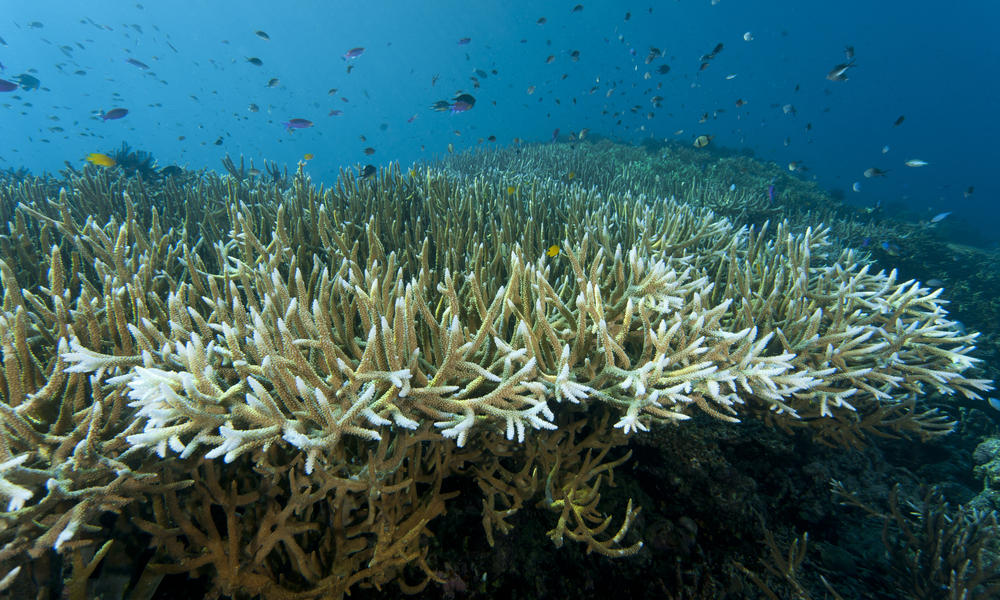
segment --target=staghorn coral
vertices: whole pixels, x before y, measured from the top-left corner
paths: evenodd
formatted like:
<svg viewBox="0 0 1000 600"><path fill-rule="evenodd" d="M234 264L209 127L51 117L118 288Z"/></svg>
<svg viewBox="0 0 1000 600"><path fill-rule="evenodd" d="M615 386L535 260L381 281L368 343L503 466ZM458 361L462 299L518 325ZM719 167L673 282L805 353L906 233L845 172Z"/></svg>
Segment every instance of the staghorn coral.
<svg viewBox="0 0 1000 600"><path fill-rule="evenodd" d="M0 256L3 283L0 490L7 503L0 539L6 586L51 549L72 555L75 568L67 588L78 595L114 532L97 520L106 511L126 515L157 550L147 572L207 575L217 596L248 592L270 598L338 596L356 587L396 583L409 592L440 578L427 554L432 522L456 495L451 481L469 477L482 492L485 535L511 532L511 516L534 501L554 513L549 537L558 545L567 537L609 557L633 554L642 546L629 529L639 511L629 502L618 518L606 514L599 493L623 460L629 435L703 414L727 423L758 417L783 427L809 427L821 441L851 445L872 432L940 436L952 425L917 403L928 390L976 398L987 382L967 377L974 334L960 334L934 291L875 272L851 251L832 253L825 229L793 234L786 225L760 230L738 226L692 204L609 193L523 176L467 177L426 168L407 178L394 167L367 181L343 172L335 190L316 190L300 169L288 189L208 176L195 188L168 188L166 202L153 209L144 185L86 173L56 200L24 193ZM544 255L551 243L560 243L560 256Z"/></svg>

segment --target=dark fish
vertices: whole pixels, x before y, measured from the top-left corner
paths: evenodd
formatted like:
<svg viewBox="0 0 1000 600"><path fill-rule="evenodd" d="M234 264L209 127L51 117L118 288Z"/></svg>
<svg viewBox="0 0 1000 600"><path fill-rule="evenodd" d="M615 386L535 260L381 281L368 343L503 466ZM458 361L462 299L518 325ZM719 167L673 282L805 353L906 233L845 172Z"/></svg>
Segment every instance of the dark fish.
<svg viewBox="0 0 1000 600"><path fill-rule="evenodd" d="M258 105L254 103L250 103L252 104L249 104L248 109L249 111L255 113L259 111L260 110Z"/></svg>
<svg viewBox="0 0 1000 600"><path fill-rule="evenodd" d="M476 100L471 94L460 94L453 98L452 104L449 107L450 112L454 113L459 112L464 112L469 110L476 104Z"/></svg>
<svg viewBox="0 0 1000 600"><path fill-rule="evenodd" d="M540 25L544 25L547 21L548 20L544 17L540 17L536 22L536 24Z"/></svg>
<svg viewBox="0 0 1000 600"><path fill-rule="evenodd" d="M486 139L490 142L495 142L497 139L495 135L491 135Z"/></svg>
<svg viewBox="0 0 1000 600"><path fill-rule="evenodd" d="M356 47L347 51L343 56L344 59L352 59L357 57L361 55L365 51L365 47Z"/></svg>
<svg viewBox="0 0 1000 600"><path fill-rule="evenodd" d="M471 38L469 37L465 37L458 40L458 45L466 45L470 43L471 42Z"/></svg>
<svg viewBox="0 0 1000 600"><path fill-rule="evenodd" d="M663 64L665 65L660 65L656 71L660 74L668 74L671 68L669 65Z"/></svg>
<svg viewBox="0 0 1000 600"><path fill-rule="evenodd" d="M18 89L19 85L16 83L6 80L0 79L0 92L9 92Z"/></svg>
<svg viewBox="0 0 1000 600"><path fill-rule="evenodd" d="M16 77L22 89L29 91L32 90L40 88L40 81L36 77L26 74L21 74Z"/></svg>
<svg viewBox="0 0 1000 600"><path fill-rule="evenodd" d="M162 168L159 172L161 176L177 176L183 174L183 169L177 166L173 165L169 165Z"/></svg>
<svg viewBox="0 0 1000 600"><path fill-rule="evenodd" d="M484 79L488 77L487 73L481 69L475 69L474 72L480 77Z"/></svg>
<svg viewBox="0 0 1000 600"><path fill-rule="evenodd" d="M126 62L139 68L147 71L150 67L146 64L136 59L132 58L127 58Z"/></svg>
<svg viewBox="0 0 1000 600"><path fill-rule="evenodd" d="M559 128L555 128L552 134L550 142L555 142L557 139L559 135L560 130Z"/></svg>
<svg viewBox="0 0 1000 600"><path fill-rule="evenodd" d="M847 71L856 65L853 60L852 60L846 63L841 63L832 68L825 78L831 81L844 81L848 80Z"/></svg>
<svg viewBox="0 0 1000 600"><path fill-rule="evenodd" d="M372 147L366 147L363 151L365 155L372 155L377 151Z"/></svg>
<svg viewBox="0 0 1000 600"><path fill-rule="evenodd" d="M128 114L129 110L122 108L115 108L111 110L103 113L102 112L101 117L103 121L120 119L124 117Z"/></svg>
<svg viewBox="0 0 1000 600"><path fill-rule="evenodd" d="M276 87L280 82L279 78L271 78L266 85L266 87L271 88Z"/></svg>
<svg viewBox="0 0 1000 600"><path fill-rule="evenodd" d="M898 126L902 124L903 123L905 119L905 115L901 115L895 120L894 125L894 126Z"/></svg>
<svg viewBox="0 0 1000 600"><path fill-rule="evenodd" d="M309 120L301 118L294 118L282 123L286 128L287 131L291 131L294 129L301 129L308 128L313 126L313 122Z"/></svg>
<svg viewBox="0 0 1000 600"><path fill-rule="evenodd" d="M0 38L0 45L4 46L8 46L7 42L1 37Z"/></svg>
<svg viewBox="0 0 1000 600"><path fill-rule="evenodd" d="M852 61L854 59L855 51L854 47L851 45L845 46L845 56L848 61Z"/></svg>
<svg viewBox="0 0 1000 600"><path fill-rule="evenodd" d="M377 168L370 164L365 166L362 170L360 175L362 179L367 179L373 177L377 172Z"/></svg>
<svg viewBox="0 0 1000 600"><path fill-rule="evenodd" d="M264 40L269 41L270 39L269 35L265 32L261 30L254 31L257 36Z"/></svg>
<svg viewBox="0 0 1000 600"><path fill-rule="evenodd" d="M579 50L572 50L570 54L571 59L575 62L579 60L580 52Z"/></svg>
<svg viewBox="0 0 1000 600"><path fill-rule="evenodd" d="M626 21L630 20L631 16L631 14L630 12L626 12L624 18L625 22Z"/></svg>
<svg viewBox="0 0 1000 600"><path fill-rule="evenodd" d="M221 146L223 143L223 137L221 136L220 135L214 143L214 145L219 146Z"/></svg>
<svg viewBox="0 0 1000 600"><path fill-rule="evenodd" d="M581 4L576 4L571 11L572 12L579 12L583 10L584 6Z"/></svg>
<svg viewBox="0 0 1000 600"><path fill-rule="evenodd" d="M247 56L246 61L256 66L262 66L263 63L261 59L256 57L248 57Z"/></svg>

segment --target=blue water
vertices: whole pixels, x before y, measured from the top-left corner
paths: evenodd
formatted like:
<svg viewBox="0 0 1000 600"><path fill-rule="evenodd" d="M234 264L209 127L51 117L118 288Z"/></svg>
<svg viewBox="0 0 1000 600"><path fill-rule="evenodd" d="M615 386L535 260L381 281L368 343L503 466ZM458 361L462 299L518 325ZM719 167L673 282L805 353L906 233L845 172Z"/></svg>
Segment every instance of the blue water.
<svg viewBox="0 0 1000 600"><path fill-rule="evenodd" d="M1000 5L993 2L759 2L735 1L583 2L583 11L571 11L577 2L376 1L372 2L20 2L1 0L0 5L0 79L28 72L40 79L42 89L0 93L0 168L58 171L66 160L79 167L89 152L112 152L124 141L157 157L159 164L218 169L225 153L294 164L307 152L316 156L307 166L316 181L333 181L340 166L397 161L404 164L470 148L494 134L501 145L515 140L549 141L557 127L563 135L582 129L634 144L651 137L688 143L698 134L714 135L713 145L753 151L761 159L807 166L800 175L844 192L850 202L902 206L917 220L951 209L950 223L976 228L990 245L1000 241L1000 185L995 177L1000 50L994 40ZM476 96L474 109L456 114L428 110L436 100L450 100L460 90ZM844 62L846 45L855 46L857 65L843 82L824 78L833 65ZM290 133L280 124L291 118L309 118L315 126ZM96 115L117 106L130 110L125 119L102 122ZM724 47L703 71L700 58L721 41ZM869 166L890 170L886 178L864 178ZM359 45L367 50L348 62L341 55ZM645 65L651 45L665 55ZM931 164L909 169L903 161L918 158ZM474 68L488 74L473 88ZM125 61L131 57L150 66L145 71ZM260 57L262 67L246 63L246 57ZM783 114L784 104L795 106L795 116ZM665 63L672 68L665 76L655 70ZM649 100L663 95L661 109ZM270 42L253 34L265 30ZM265 87L276 76L280 85Z"/></svg>

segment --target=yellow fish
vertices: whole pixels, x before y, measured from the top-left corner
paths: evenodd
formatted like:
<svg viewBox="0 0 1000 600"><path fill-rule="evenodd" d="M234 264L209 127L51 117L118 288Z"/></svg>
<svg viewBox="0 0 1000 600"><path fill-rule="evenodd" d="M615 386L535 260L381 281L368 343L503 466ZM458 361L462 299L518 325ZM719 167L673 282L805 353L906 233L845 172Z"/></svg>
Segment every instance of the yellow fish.
<svg viewBox="0 0 1000 600"><path fill-rule="evenodd" d="M415 178L417 175L417 173L416 169L413 169L411 168L408 173L411 178Z"/></svg>
<svg viewBox="0 0 1000 600"><path fill-rule="evenodd" d="M517 189L515 186L508 186L506 191L508 195L513 195L516 193Z"/></svg>
<svg viewBox="0 0 1000 600"><path fill-rule="evenodd" d="M706 147L714 136L700 135L695 139L693 143L694 147L698 148L702 148Z"/></svg>
<svg viewBox="0 0 1000 600"><path fill-rule="evenodd" d="M303 157L305 161L311 160L314 158L314 154L310 153L305 153Z"/></svg>
<svg viewBox="0 0 1000 600"><path fill-rule="evenodd" d="M554 257L558 255L560 250L558 245L552 245L546 250L546 255L550 257Z"/></svg>
<svg viewBox="0 0 1000 600"><path fill-rule="evenodd" d="M575 177L575 171L570 171L569 173L568 171L567 178L569 180L573 180Z"/></svg>
<svg viewBox="0 0 1000 600"><path fill-rule="evenodd" d="M85 160L93 164L104 167L113 167L116 165L116 161L110 156L100 153L89 153Z"/></svg>

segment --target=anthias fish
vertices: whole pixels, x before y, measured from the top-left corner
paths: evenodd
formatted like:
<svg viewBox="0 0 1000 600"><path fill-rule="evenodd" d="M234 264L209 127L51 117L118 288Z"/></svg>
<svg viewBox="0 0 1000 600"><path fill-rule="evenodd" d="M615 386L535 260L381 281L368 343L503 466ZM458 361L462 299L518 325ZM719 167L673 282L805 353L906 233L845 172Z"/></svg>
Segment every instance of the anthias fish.
<svg viewBox="0 0 1000 600"><path fill-rule="evenodd" d="M291 131L295 129L303 129L308 128L313 126L313 122L309 120L302 118L293 118L288 121L282 123L286 128L287 131Z"/></svg>
<svg viewBox="0 0 1000 600"><path fill-rule="evenodd" d="M102 112L101 117L103 121L120 119L124 117L128 114L129 110L122 108L115 108L111 110L103 113Z"/></svg>

